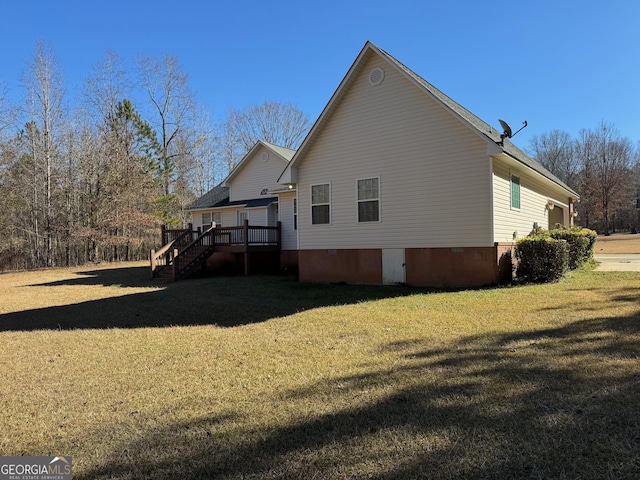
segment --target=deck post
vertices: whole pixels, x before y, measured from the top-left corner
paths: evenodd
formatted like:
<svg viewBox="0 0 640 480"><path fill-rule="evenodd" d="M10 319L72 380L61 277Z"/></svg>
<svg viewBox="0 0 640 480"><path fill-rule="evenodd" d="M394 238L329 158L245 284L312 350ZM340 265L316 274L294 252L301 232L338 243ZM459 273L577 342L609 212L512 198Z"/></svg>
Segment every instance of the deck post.
<svg viewBox="0 0 640 480"><path fill-rule="evenodd" d="M249 222L246 218L243 225L244 245L244 273L247 277L249 273L249 253L248 249L249 243L249 227L248 229Z"/></svg>
<svg viewBox="0 0 640 480"><path fill-rule="evenodd" d="M161 226L161 245L165 246L168 242L166 240L166 227L163 223Z"/></svg>
<svg viewBox="0 0 640 480"><path fill-rule="evenodd" d="M177 258L179 254L179 250L174 248L173 253L173 259L172 263L173 269L173 282L177 281L178 272L177 259Z"/></svg>
<svg viewBox="0 0 640 480"><path fill-rule="evenodd" d="M282 225L281 221L278 221L277 224L277 234L276 232L277 240L277 244L278 250L281 250L281 239Z"/></svg>
<svg viewBox="0 0 640 480"><path fill-rule="evenodd" d="M151 274L151 278L154 278L156 267L155 250L153 249L151 249L150 254L150 260Z"/></svg>

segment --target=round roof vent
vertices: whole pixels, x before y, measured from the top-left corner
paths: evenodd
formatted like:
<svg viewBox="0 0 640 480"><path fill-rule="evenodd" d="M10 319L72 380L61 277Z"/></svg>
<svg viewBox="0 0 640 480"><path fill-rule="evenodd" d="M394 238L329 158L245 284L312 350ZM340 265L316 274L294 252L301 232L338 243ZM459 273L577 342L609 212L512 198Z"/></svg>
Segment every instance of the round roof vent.
<svg viewBox="0 0 640 480"><path fill-rule="evenodd" d="M384 79L384 71L381 67L376 67L370 72L369 79L370 83L375 86L375 85L379 85Z"/></svg>
<svg viewBox="0 0 640 480"><path fill-rule="evenodd" d="M261 161L263 162L267 162L269 160L269 156L268 152L262 152L261 157Z"/></svg>

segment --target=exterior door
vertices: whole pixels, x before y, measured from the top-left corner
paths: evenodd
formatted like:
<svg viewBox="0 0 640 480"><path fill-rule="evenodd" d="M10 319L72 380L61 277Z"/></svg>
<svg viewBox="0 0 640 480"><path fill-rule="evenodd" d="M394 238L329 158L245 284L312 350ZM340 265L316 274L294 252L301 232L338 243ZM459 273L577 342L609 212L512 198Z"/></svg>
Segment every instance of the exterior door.
<svg viewBox="0 0 640 480"><path fill-rule="evenodd" d="M237 222L238 226L243 226L245 220L248 220L248 212L244 210L239 210L237 214Z"/></svg>
<svg viewBox="0 0 640 480"><path fill-rule="evenodd" d="M551 210L549 212L549 229L554 229L556 224L564 225L564 213L561 207L556 206Z"/></svg>
<svg viewBox="0 0 640 480"><path fill-rule="evenodd" d="M394 284L405 283L406 279L405 272L405 253L404 249L382 249L382 268L383 284Z"/></svg>

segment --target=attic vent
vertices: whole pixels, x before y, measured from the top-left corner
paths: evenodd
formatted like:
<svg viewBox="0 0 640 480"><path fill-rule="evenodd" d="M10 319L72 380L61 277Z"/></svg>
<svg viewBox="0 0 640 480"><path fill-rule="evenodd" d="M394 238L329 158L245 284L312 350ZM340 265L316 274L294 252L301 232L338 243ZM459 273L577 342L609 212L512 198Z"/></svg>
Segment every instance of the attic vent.
<svg viewBox="0 0 640 480"><path fill-rule="evenodd" d="M263 188L260 193L260 195L267 195L269 191L268 188Z"/></svg>
<svg viewBox="0 0 640 480"><path fill-rule="evenodd" d="M267 162L269 158L269 154L267 152L263 152L261 155L261 161L263 162Z"/></svg>
<svg viewBox="0 0 640 480"><path fill-rule="evenodd" d="M376 67L370 72L369 79L370 83L375 86L375 85L379 85L384 79L384 70L378 67Z"/></svg>

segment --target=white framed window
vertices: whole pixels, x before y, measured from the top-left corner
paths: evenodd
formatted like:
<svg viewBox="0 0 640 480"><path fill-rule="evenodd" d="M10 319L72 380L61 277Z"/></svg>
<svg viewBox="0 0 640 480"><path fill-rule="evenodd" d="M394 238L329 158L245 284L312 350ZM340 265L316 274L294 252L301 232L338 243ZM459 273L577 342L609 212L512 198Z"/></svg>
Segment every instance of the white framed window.
<svg viewBox="0 0 640 480"><path fill-rule="evenodd" d="M209 229L211 225L212 221L212 213L210 212L206 212L201 214L201 220L202 230L203 232Z"/></svg>
<svg viewBox="0 0 640 480"><path fill-rule="evenodd" d="M358 179L357 182L357 196L358 222L376 222L380 221L380 181L379 177L370 177L372 178Z"/></svg>
<svg viewBox="0 0 640 480"><path fill-rule="evenodd" d="M510 186L511 208L520 210L521 206L521 181L520 176L516 175L512 173L510 176Z"/></svg>
<svg viewBox="0 0 640 480"><path fill-rule="evenodd" d="M312 225L325 224L330 224L331 216L331 187L330 183L311 185L311 220Z"/></svg>
<svg viewBox="0 0 640 480"><path fill-rule="evenodd" d="M248 220L248 212L245 210L240 210L237 212L237 216L238 226L243 226L245 220Z"/></svg>
<svg viewBox="0 0 640 480"><path fill-rule="evenodd" d="M207 230L211 227L213 222L215 222L217 227L222 225L221 212L206 212L201 214L201 223L203 232Z"/></svg>

